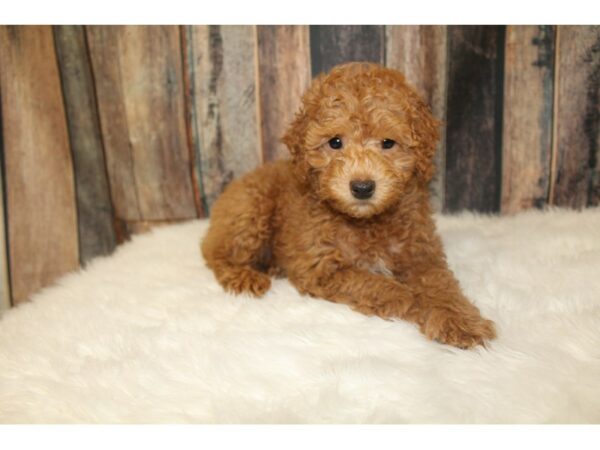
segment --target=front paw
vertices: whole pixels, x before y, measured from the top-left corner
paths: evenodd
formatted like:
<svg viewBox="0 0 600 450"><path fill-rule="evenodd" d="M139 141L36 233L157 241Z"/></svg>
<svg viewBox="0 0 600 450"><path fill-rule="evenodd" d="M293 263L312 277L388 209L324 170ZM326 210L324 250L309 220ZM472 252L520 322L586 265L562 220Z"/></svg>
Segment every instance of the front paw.
<svg viewBox="0 0 600 450"><path fill-rule="evenodd" d="M485 340L490 340L496 338L495 324L491 321L483 318L477 314L461 314L457 312L443 309L434 309L428 315L427 319L421 326L421 331L429 338L436 341L464 349L471 348L478 345L484 345Z"/></svg>

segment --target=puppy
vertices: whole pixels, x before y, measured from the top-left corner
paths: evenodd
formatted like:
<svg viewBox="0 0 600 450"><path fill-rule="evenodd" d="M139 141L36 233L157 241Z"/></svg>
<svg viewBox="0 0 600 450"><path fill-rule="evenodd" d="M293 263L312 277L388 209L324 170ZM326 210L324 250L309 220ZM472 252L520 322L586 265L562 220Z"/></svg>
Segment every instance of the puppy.
<svg viewBox="0 0 600 450"><path fill-rule="evenodd" d="M424 103L409 86L400 72L369 63L350 63L337 67L316 79L303 97L303 104L283 139L293 158L267 164L231 183L216 202L211 213L211 224L202 244L204 259L226 291L261 296L270 288L270 276L286 276L301 293L345 304L362 313L387 318L401 318L415 323L428 338L462 348L470 348L495 337L494 323L481 317L479 310L462 294L459 284L448 267L432 216L427 185L433 174L432 160L438 136L438 124Z"/></svg>

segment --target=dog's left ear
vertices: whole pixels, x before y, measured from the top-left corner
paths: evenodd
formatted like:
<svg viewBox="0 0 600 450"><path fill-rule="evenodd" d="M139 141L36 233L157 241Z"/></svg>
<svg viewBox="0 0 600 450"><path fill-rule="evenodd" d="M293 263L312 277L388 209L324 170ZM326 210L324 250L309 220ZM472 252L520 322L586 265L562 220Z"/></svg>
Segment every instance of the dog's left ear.
<svg viewBox="0 0 600 450"><path fill-rule="evenodd" d="M419 98L417 98L412 113L411 132L416 143L415 150L417 157L416 166L417 176L425 183L429 182L433 176L435 170L433 162L433 158L439 137L439 130L440 122L433 117L427 105Z"/></svg>

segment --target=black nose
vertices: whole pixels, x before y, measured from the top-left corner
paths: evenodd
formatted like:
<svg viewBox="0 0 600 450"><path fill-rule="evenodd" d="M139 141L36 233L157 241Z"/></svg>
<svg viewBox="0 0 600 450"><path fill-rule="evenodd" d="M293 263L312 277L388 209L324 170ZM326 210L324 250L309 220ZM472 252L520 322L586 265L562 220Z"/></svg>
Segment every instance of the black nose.
<svg viewBox="0 0 600 450"><path fill-rule="evenodd" d="M376 185L375 181L369 180L356 180L350 182L350 189L354 197L358 199L367 199L371 197L375 191L375 187Z"/></svg>

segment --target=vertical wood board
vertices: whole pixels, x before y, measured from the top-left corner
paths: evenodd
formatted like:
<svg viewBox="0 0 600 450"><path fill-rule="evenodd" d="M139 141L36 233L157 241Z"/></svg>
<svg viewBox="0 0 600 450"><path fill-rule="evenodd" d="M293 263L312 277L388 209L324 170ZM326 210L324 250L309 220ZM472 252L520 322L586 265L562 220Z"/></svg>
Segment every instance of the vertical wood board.
<svg viewBox="0 0 600 450"><path fill-rule="evenodd" d="M559 26L558 33L557 83L554 89L557 89L555 119L556 123L555 150L555 182L552 188L552 203L561 206L579 208L600 204L600 151L599 147L600 137L600 26Z"/></svg>
<svg viewBox="0 0 600 450"><path fill-rule="evenodd" d="M503 213L515 213L522 210L546 205L549 190L552 141L553 89L554 65L554 50L555 30L553 26L508 26L506 34L505 59L503 129L503 161L501 209Z"/></svg>
<svg viewBox="0 0 600 450"><path fill-rule="evenodd" d="M73 161L76 187L80 259L83 264L96 256L110 254L117 244L113 224L113 214L99 123L91 69L86 47L85 34L82 26L55 26L54 34L62 84Z"/></svg>
<svg viewBox="0 0 600 450"><path fill-rule="evenodd" d="M256 29L252 26L192 26L189 31L190 55L193 90L192 106L196 122L194 126L198 131L202 185L205 207L209 208L228 183L233 179L253 169L262 163L261 136L259 129L260 120L258 113Z"/></svg>
<svg viewBox="0 0 600 450"><path fill-rule="evenodd" d="M89 26L87 30L94 75L109 177L116 217L123 220L156 220L193 218L197 216L194 200L190 168L190 157L186 139L183 74L179 29L175 26Z"/></svg>
<svg viewBox="0 0 600 450"><path fill-rule="evenodd" d="M77 223L73 171L63 101L51 26L1 26L0 31L0 89L2 93L2 127L6 174L8 230L13 303L23 302L35 291L50 284L59 276L78 267L78 250Z"/></svg>
<svg viewBox="0 0 600 450"><path fill-rule="evenodd" d="M5 219L6 221L5 206L4 183L4 155L2 129L2 113L1 102L2 94L0 85L0 170L0 255L0 315L11 306L11 297L9 275L8 252L6 237Z"/></svg>
<svg viewBox="0 0 600 450"><path fill-rule="evenodd" d="M200 148L200 134L196 108L194 103L195 95L195 89L194 80L195 74L192 61L194 60L193 47L190 43L193 35L193 26L179 25L182 54L184 94L185 117L186 131L186 139L189 153L190 163L190 172L192 184L194 202L198 217L207 217L208 212L202 189L202 174Z"/></svg>
<svg viewBox="0 0 600 450"><path fill-rule="evenodd" d="M300 108L301 97L310 84L311 74L309 39L309 26L257 26L259 65L261 128L264 160L273 160L289 157L287 149L280 141L287 128Z"/></svg>
<svg viewBox="0 0 600 450"><path fill-rule="evenodd" d="M385 56L385 32L383 26L367 25L312 25L310 29L311 63L313 76L331 70L335 65L353 61L368 61L383 64Z"/></svg>
<svg viewBox="0 0 600 450"><path fill-rule="evenodd" d="M448 41L449 51L446 148L446 167L445 210L453 212L465 209L486 212L498 212L500 204L501 164L503 52L504 48L504 26L448 26Z"/></svg>

